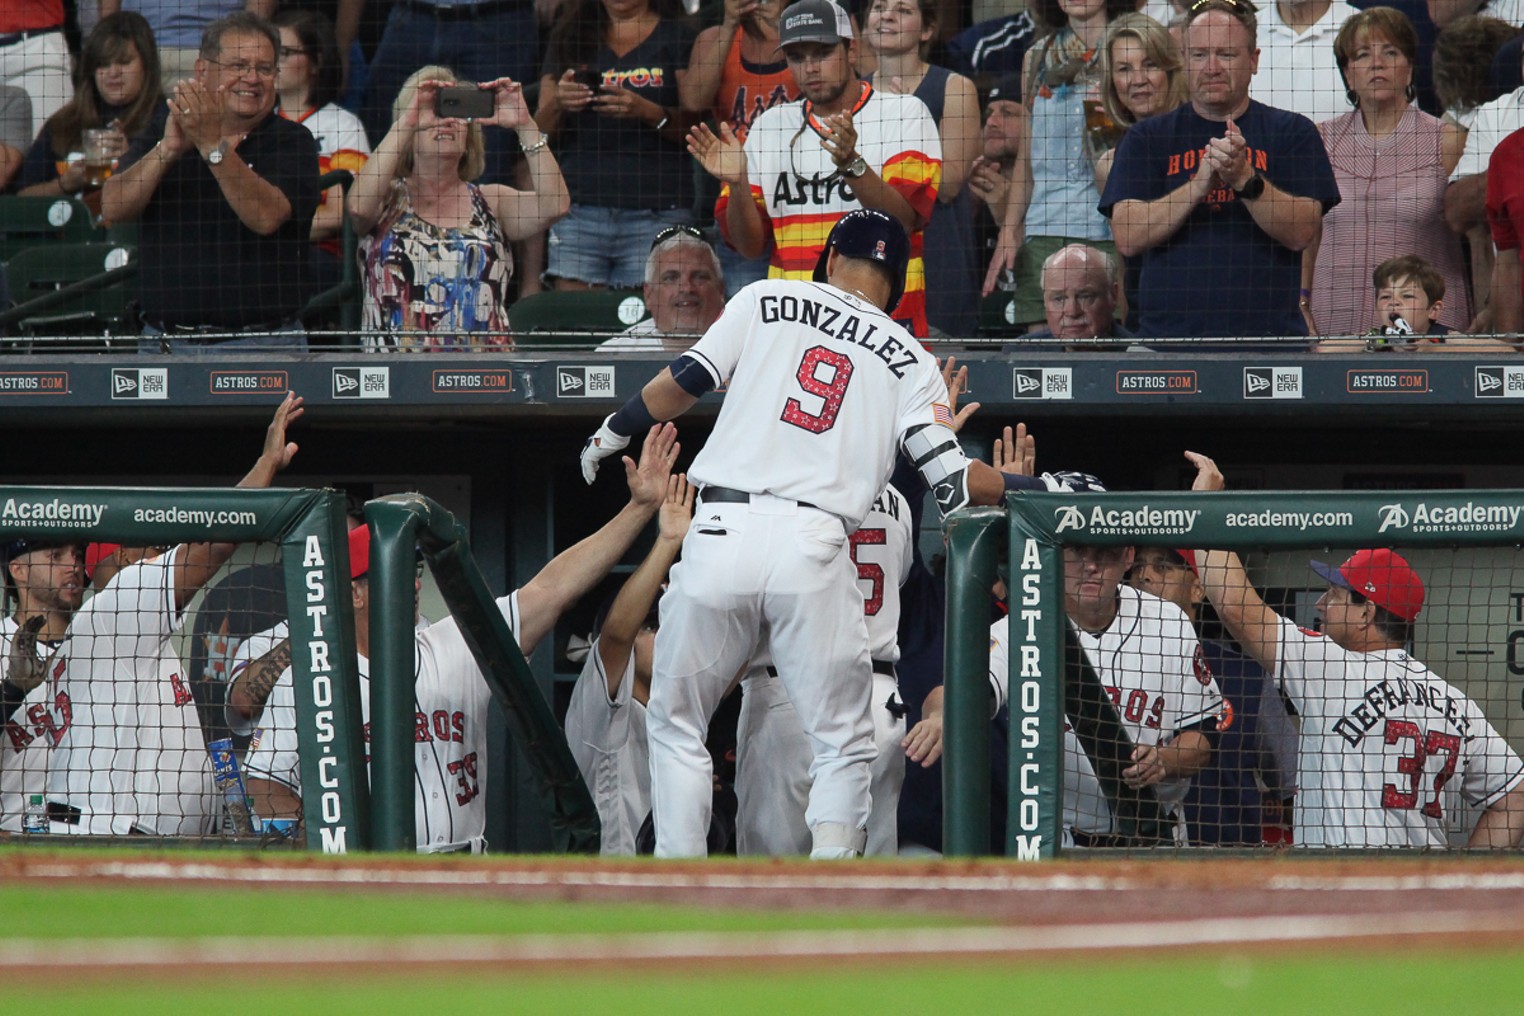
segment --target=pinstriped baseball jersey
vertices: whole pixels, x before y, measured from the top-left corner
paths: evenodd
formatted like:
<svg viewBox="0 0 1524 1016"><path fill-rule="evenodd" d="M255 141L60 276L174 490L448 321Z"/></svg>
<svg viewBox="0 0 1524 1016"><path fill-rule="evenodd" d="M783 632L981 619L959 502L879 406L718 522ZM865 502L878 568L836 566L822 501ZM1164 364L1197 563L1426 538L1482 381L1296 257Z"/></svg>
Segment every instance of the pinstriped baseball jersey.
<svg viewBox="0 0 1524 1016"><path fill-rule="evenodd" d="M1462 816L1460 800L1485 809L1524 780L1524 764L1472 700L1404 651L1354 652L1281 617L1276 679L1300 712L1299 787L1295 803L1295 832L1298 845L1373 847L1446 847Z"/></svg>
<svg viewBox="0 0 1524 1016"><path fill-rule="evenodd" d="M416 842L421 853L485 847L488 769L487 723L491 692L453 618L447 618L415 634L415 742ZM288 667L273 690L246 759L247 774L280 783L301 794L301 782L292 673ZM359 656L360 695L367 745L370 739L368 658ZM520 638L517 591L496 601L516 641Z"/></svg>
<svg viewBox="0 0 1524 1016"><path fill-rule="evenodd" d="M907 430L920 425L937 426L956 442L933 408L948 397L934 357L882 311L850 293L824 283L766 280L748 286L730 300L723 315L686 354L707 370L717 385L728 382L723 411L688 474L692 481L811 503L848 521L849 530L857 528L891 475L896 449Z"/></svg>
<svg viewBox="0 0 1524 1016"><path fill-rule="evenodd" d="M1223 698L1205 664L1193 626L1181 608L1160 598L1124 585L1118 589L1118 613L1106 630L1098 634L1075 628L1088 660L1106 690L1128 735L1139 745L1156 745L1193 726L1213 719L1223 712ZM1089 759L1066 720L1064 738L1064 822L1067 827L1098 835L1115 833L1113 817ZM1008 697L1008 622L1002 618L991 627L991 682L1000 708ZM1176 815L1190 783L1189 778L1173 778L1153 785L1166 811Z"/></svg>
<svg viewBox="0 0 1524 1016"><path fill-rule="evenodd" d="M178 547L163 555L123 568L104 589L86 601L74 618L46 682L60 736L49 765L47 800L81 810L79 825L52 822L53 832L125 835L134 829L161 835L210 833L216 802L209 760L195 703L170 639L182 618L173 601L173 561L185 548Z"/></svg>

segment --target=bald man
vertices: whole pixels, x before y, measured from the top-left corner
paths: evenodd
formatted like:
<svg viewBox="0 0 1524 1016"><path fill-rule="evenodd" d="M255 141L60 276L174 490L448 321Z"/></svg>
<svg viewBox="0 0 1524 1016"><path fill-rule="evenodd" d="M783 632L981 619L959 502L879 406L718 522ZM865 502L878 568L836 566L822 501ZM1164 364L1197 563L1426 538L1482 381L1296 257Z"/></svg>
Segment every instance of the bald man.
<svg viewBox="0 0 1524 1016"><path fill-rule="evenodd" d="M1086 244L1071 244L1060 249L1045 260L1042 268L1041 283L1047 326L1028 332L1023 341L1048 339L1077 344L1072 348L1087 349L1103 348L1082 340L1101 338L1129 339L1131 335L1114 319L1120 295L1120 284L1114 260L1105 252Z"/></svg>

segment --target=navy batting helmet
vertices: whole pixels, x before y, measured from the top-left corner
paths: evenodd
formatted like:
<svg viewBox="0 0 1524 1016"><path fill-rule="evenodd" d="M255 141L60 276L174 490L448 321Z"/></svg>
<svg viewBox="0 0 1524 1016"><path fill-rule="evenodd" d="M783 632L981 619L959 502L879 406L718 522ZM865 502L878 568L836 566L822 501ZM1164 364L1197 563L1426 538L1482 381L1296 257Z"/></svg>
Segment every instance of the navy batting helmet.
<svg viewBox="0 0 1524 1016"><path fill-rule="evenodd" d="M887 271L891 287L889 299L885 311L892 314L904 293L906 271L910 255L910 242L904 227L897 219L882 211L871 209L859 209L847 213L834 226L819 257L813 275L814 281L827 282L826 266L829 253L834 247L843 255L877 262Z"/></svg>

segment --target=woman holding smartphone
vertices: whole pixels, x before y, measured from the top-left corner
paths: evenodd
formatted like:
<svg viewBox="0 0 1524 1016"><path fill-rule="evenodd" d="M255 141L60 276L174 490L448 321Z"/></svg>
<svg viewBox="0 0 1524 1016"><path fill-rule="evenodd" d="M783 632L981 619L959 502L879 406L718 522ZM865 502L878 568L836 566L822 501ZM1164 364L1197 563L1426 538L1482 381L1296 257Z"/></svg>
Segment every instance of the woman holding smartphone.
<svg viewBox="0 0 1524 1016"><path fill-rule="evenodd" d="M556 160L529 112L520 85L506 78L475 86L493 95L490 115L472 121L439 113L440 91L457 86L452 71L433 65L413 73L394 102L394 124L358 175L348 200L348 210L362 238L360 248L364 278L363 320L369 348L419 351L512 349L507 313L507 294L514 267L509 243L542 230L566 213L570 200ZM490 127L514 130L524 153L532 190L472 182L484 171L483 129ZM457 111L475 112L459 93L446 93L447 104Z"/></svg>
<svg viewBox="0 0 1524 1016"><path fill-rule="evenodd" d="M570 213L550 232L546 273L556 289L641 288L652 237L663 227L691 223L695 199L693 167L686 150L686 128L699 114L683 114L681 99L695 33L680 20L684 12L677 0L569 0L561 6L550 36L536 113L538 125L557 142L573 202Z"/></svg>

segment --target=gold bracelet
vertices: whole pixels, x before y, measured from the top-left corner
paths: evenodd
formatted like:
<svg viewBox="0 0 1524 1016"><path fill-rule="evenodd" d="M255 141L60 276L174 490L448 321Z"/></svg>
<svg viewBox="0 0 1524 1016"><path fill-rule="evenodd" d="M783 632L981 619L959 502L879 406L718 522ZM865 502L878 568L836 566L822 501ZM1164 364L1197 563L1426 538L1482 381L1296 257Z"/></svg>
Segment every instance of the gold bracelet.
<svg viewBox="0 0 1524 1016"><path fill-rule="evenodd" d="M548 134L542 131L538 140L531 145L523 146L521 141L521 149L524 154L529 154L538 151L547 147L549 142Z"/></svg>

